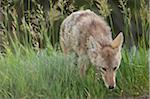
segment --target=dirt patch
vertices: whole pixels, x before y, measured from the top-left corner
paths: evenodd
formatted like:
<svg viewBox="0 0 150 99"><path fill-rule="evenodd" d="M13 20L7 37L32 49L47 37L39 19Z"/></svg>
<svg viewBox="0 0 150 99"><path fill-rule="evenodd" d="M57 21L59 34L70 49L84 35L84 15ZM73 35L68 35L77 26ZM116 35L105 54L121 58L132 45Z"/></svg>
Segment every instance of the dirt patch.
<svg viewBox="0 0 150 99"><path fill-rule="evenodd" d="M105 99L150 99L150 96L148 95L144 95L146 96L136 96L130 97L126 96L120 97L108 97Z"/></svg>

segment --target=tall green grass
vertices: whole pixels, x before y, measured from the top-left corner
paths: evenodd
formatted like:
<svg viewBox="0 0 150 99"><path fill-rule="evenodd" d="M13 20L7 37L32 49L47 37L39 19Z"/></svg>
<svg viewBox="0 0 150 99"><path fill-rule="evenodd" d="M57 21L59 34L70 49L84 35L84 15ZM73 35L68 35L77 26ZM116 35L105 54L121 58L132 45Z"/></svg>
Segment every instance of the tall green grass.
<svg viewBox="0 0 150 99"><path fill-rule="evenodd" d="M7 50L7 54L5 57L1 56L0 61L0 98L5 99L35 99L39 98L46 99L58 99L63 98L76 99L91 98L89 99L98 98L118 97L137 96L148 95L149 89L148 91L149 86L148 71L148 52L141 48L136 51L136 49L132 49L130 54L128 50L123 50L122 53L123 57L122 62L120 68L117 73L117 87L112 91L106 88L101 78L98 81L95 76L95 70L93 66L89 66L86 77L80 77L79 72L78 66L75 65L76 57L73 55L64 56L60 51L56 51L51 49L46 49L42 51L37 54L34 50L28 49L23 51L22 48L17 48L17 54L12 53L11 50Z"/></svg>

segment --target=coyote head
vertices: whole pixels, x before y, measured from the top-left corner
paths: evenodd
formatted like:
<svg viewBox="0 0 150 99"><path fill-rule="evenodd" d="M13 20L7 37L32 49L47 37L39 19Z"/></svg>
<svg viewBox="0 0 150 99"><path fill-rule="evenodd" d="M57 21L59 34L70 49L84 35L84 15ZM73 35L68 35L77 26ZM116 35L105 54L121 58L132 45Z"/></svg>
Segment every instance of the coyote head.
<svg viewBox="0 0 150 99"><path fill-rule="evenodd" d="M110 43L112 44L103 46L96 41L92 36L89 37L88 48L89 46L88 51L88 53L91 63L96 66L97 71L101 72L102 77L107 88L112 89L116 86L116 79L115 81L116 72L119 67L121 59L121 48L123 41L123 34L121 33Z"/></svg>

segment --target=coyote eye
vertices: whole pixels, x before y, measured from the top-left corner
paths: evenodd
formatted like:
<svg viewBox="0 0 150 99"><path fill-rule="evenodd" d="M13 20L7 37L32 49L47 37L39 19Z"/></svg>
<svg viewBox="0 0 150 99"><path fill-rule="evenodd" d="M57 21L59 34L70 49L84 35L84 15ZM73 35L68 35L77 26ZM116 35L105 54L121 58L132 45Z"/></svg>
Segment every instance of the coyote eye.
<svg viewBox="0 0 150 99"><path fill-rule="evenodd" d="M105 71L106 71L106 68L101 68Z"/></svg>
<svg viewBox="0 0 150 99"><path fill-rule="evenodd" d="M118 67L114 67L113 70L116 70L117 68Z"/></svg>

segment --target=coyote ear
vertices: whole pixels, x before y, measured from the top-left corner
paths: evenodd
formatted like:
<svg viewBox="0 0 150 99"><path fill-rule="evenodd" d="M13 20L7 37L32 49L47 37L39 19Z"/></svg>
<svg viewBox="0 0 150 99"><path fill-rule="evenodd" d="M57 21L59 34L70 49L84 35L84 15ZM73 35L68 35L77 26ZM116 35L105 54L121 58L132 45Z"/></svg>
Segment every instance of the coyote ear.
<svg viewBox="0 0 150 99"><path fill-rule="evenodd" d="M88 41L87 44L88 48L92 51L94 51L98 48L101 48L98 42L96 41L95 40L92 36L90 36Z"/></svg>
<svg viewBox="0 0 150 99"><path fill-rule="evenodd" d="M120 32L117 37L113 40L111 44L112 48L118 48L122 46L123 40L123 34L124 33Z"/></svg>

